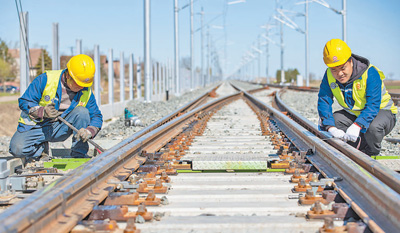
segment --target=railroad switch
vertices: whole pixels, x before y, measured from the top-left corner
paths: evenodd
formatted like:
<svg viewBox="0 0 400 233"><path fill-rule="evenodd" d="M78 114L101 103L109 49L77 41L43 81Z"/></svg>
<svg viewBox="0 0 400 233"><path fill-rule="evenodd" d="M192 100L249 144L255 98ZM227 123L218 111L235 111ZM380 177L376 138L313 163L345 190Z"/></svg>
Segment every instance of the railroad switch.
<svg viewBox="0 0 400 233"><path fill-rule="evenodd" d="M157 206L161 204L161 199L156 197L153 190L151 190L147 196L148 197L139 197L139 193L135 192L134 193L126 192L116 192L110 193L105 202L104 205L130 205L137 206L143 203L147 206Z"/></svg>
<svg viewBox="0 0 400 233"><path fill-rule="evenodd" d="M333 218L327 217L324 220L324 226L319 229L319 233L358 233L365 232L366 228L366 224L360 221L354 222L346 222L348 223L344 226L336 226L335 228Z"/></svg>
<svg viewBox="0 0 400 233"><path fill-rule="evenodd" d="M332 204L332 208L330 210L324 209L322 207L320 202L316 201L314 205L310 211L308 211L306 217L310 219L323 219L327 217L329 217L342 220L346 215L349 209L349 207L347 203L334 203Z"/></svg>
<svg viewBox="0 0 400 233"><path fill-rule="evenodd" d="M105 220L85 220L78 223L71 231L71 233L80 233L99 232L122 232L122 229L119 228L116 221L107 219Z"/></svg>
<svg viewBox="0 0 400 233"><path fill-rule="evenodd" d="M135 220L138 215L141 215L146 221L150 221L151 220L153 215L151 212L147 212L147 210L144 204L145 203L143 203L138 206L138 211L136 212L129 212L128 210L128 206L124 205L120 206L104 206L106 205L99 206L95 206L89 216L89 220L102 220L109 219L117 221L126 221L130 218L135 218Z"/></svg>
<svg viewBox="0 0 400 233"><path fill-rule="evenodd" d="M316 201L320 201L321 203L326 205L335 200L337 193L336 191L332 190L326 190L322 191L322 196L316 196L315 192L311 189L308 189L304 197L300 197L299 202L300 204L305 205L311 205L315 203Z"/></svg>

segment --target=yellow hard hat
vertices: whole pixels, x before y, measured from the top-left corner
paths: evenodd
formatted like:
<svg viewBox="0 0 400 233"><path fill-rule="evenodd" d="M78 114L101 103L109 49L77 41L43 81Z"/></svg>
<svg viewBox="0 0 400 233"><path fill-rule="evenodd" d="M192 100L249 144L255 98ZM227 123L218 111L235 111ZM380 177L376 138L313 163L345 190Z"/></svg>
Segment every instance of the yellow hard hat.
<svg viewBox="0 0 400 233"><path fill-rule="evenodd" d="M331 39L331 40L327 42L324 48L323 53L323 59L325 63L328 67L334 67L339 66L345 63L351 56L351 50L347 44L343 41L339 39Z"/></svg>
<svg viewBox="0 0 400 233"><path fill-rule="evenodd" d="M95 65L91 57L88 56L83 54L79 54L79 55L74 56L68 61L67 66L69 74L79 86L84 87L90 87L92 84L95 71Z"/></svg>

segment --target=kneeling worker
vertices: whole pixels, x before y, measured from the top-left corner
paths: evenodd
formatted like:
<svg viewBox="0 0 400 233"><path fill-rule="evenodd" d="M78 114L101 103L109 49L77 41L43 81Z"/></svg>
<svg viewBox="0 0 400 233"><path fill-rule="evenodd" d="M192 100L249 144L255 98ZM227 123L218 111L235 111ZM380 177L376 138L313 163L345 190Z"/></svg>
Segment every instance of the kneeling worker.
<svg viewBox="0 0 400 233"><path fill-rule="evenodd" d="M396 122L396 115L398 110L386 89L383 81L385 77L383 73L369 62L366 58L353 54L347 44L343 41L339 39L332 39L326 43L323 53L323 58L325 63L328 67L321 83L318 97L318 111L322 125L322 129L326 130L334 137L346 141L351 145L371 156L379 154L381 149L381 143L385 135L389 134L394 127ZM332 114L332 110L333 96L344 109Z"/></svg>
<svg viewBox="0 0 400 233"><path fill-rule="evenodd" d="M87 140L95 137L101 128L103 121L101 112L98 107L94 96L91 90L95 69L95 65L92 59L88 55L80 54L71 58L67 64L67 69L51 71L47 71L34 79L25 92L19 99L19 105L21 112L17 131L13 136L10 142L9 152L14 156L28 159L32 158L48 157L49 151L49 146L48 142L58 142L66 140L73 132L75 135L72 140L71 157L78 158L86 157L89 148ZM78 133L74 133L69 127L56 119L61 116L79 130Z"/></svg>

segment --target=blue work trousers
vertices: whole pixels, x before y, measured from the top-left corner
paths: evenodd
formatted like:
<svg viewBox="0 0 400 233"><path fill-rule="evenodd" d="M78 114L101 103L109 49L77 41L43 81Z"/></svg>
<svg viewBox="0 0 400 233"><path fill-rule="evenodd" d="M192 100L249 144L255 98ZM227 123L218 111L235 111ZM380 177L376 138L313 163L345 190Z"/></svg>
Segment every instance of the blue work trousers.
<svg viewBox="0 0 400 233"><path fill-rule="evenodd" d="M48 142L59 142L64 141L72 134L77 134L65 124L60 121L56 121L39 128L33 128L24 132L17 131L13 136L10 142L9 152L16 157L39 157L45 149L48 150ZM78 106L65 117L65 120L72 124L76 129L86 128L90 122L90 116L87 108ZM71 157L77 158L81 158L85 157L88 151L89 147L87 142L77 141L74 136L72 139Z"/></svg>

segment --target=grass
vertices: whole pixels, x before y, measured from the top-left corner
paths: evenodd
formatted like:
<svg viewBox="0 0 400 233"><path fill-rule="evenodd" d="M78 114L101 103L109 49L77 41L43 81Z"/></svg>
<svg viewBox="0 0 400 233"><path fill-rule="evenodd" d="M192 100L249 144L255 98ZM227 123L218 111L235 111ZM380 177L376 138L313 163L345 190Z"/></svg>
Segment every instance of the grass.
<svg viewBox="0 0 400 233"><path fill-rule="evenodd" d="M0 102L0 105L5 104L14 104L18 105L18 100L14 100L12 101Z"/></svg>
<svg viewBox="0 0 400 233"><path fill-rule="evenodd" d="M400 86L391 86L387 85L386 88L389 89L400 89Z"/></svg>
<svg viewBox="0 0 400 233"><path fill-rule="evenodd" d="M18 96L19 94L20 93L9 94L11 93L5 92L1 92L0 90L0 97L5 96Z"/></svg>

